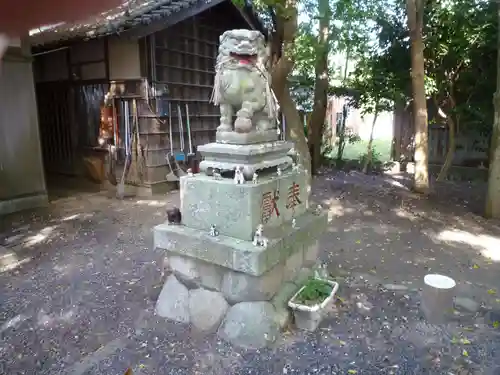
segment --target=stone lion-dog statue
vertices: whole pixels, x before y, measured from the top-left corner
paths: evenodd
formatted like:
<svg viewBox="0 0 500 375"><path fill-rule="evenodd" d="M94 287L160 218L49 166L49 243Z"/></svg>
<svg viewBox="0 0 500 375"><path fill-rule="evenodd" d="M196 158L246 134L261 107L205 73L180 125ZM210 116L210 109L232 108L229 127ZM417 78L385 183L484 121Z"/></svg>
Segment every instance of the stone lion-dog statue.
<svg viewBox="0 0 500 375"><path fill-rule="evenodd" d="M276 119L277 107L276 100L270 86L270 75L266 67L269 55L263 34L259 31L242 29L225 31L220 37L220 43L216 65L216 73L212 95L211 102L220 106L220 125L217 129L218 132L229 132L248 133L254 131L267 131L276 128ZM233 117L236 113L236 119L233 126Z"/></svg>

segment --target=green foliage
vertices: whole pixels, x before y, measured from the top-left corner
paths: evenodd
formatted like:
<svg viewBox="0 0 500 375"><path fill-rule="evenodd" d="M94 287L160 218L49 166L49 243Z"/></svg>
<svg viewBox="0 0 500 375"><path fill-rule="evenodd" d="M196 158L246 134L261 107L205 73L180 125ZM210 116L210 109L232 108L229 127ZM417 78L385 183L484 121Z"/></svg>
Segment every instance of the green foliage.
<svg viewBox="0 0 500 375"><path fill-rule="evenodd" d="M330 7L332 11L329 38L330 61L328 72L330 81L344 81L344 65L356 60L367 52L370 41L370 37L375 26L374 20L379 8L383 6L384 1L370 0L337 0L331 2ZM296 65L290 81L293 96L300 108L309 112L312 108L314 84L314 64L316 55L318 51L318 30L316 26L316 20L320 15L318 9L318 0L302 0L300 4L301 14L305 14L304 21L300 24L295 43L294 55L296 56ZM334 64L335 60L343 60Z"/></svg>
<svg viewBox="0 0 500 375"><path fill-rule="evenodd" d="M477 0L465 0L457 2L447 0L427 1L424 18L425 68L426 75L425 82L427 94L433 97L446 116L453 116L455 121L460 120L460 132L471 131L486 133L491 129L493 114L492 98L495 88L496 64L496 42L497 32L496 5L492 2ZM351 87L360 92L360 97L353 101L353 105L363 108L365 112L374 112L378 98L382 100L384 109L389 101L409 103L411 99L411 67L409 37L405 16L405 6L402 0L386 3L387 7L376 18L378 42L376 48L372 47L362 58L349 82ZM437 107L430 106L430 120L437 115Z"/></svg>
<svg viewBox="0 0 500 375"><path fill-rule="evenodd" d="M496 76L496 51L497 25L496 4L475 0L464 0L459 2L440 2L427 9L425 33L426 51L426 68L428 92L436 98L439 106L447 115L452 116L456 122L460 121L467 124L462 130L469 131L488 132L491 128L491 120L493 116L492 96L495 89L495 80L490 78Z"/></svg>
<svg viewBox="0 0 500 375"><path fill-rule="evenodd" d="M327 281L311 278L305 283L304 287L300 293L295 297L295 302L304 305L311 306L322 302L329 296L332 291L332 287Z"/></svg>

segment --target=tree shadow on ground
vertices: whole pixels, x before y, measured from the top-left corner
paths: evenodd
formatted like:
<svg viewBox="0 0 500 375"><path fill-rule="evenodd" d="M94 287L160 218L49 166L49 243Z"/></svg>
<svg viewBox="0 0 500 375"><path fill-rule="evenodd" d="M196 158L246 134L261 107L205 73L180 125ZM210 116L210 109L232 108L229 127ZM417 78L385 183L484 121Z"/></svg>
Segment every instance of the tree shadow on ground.
<svg viewBox="0 0 500 375"><path fill-rule="evenodd" d="M329 229L321 241L325 248L325 260L329 262L332 269L346 270L382 275L385 280L410 282L421 284L425 274L434 272L448 275L454 278L464 290L475 289L483 290L481 294L495 287L500 266L496 252L500 250L500 230L496 221L488 221L473 214L463 205L451 206L449 193L441 201L438 193L425 200L413 193L403 184L399 186L394 184L394 180L384 176L366 176L331 173L316 181L314 198L328 208L330 219Z"/></svg>

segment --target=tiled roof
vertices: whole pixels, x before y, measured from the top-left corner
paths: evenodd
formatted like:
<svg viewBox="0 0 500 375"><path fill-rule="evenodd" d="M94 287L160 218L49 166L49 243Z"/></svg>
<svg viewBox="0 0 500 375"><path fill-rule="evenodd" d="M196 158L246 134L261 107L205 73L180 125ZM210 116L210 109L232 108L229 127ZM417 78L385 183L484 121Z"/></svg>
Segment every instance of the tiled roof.
<svg viewBox="0 0 500 375"><path fill-rule="evenodd" d="M120 32L141 25L147 25L153 22L169 16L178 12L198 5L210 3L212 0L130 0L125 2L120 6L84 21L72 24L62 23L45 26L35 29L30 32L30 39L33 46L74 39L82 38L86 39Z"/></svg>

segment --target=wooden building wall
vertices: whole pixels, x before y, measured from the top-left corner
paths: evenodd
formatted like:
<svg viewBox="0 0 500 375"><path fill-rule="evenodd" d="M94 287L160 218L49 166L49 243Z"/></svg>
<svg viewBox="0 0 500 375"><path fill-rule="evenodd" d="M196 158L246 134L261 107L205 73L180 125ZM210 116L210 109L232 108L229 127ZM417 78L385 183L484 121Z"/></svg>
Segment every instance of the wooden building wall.
<svg viewBox="0 0 500 375"><path fill-rule="evenodd" d="M200 145L215 141L216 128L219 124L219 109L209 102L215 75L215 64L218 52L219 36L228 29L248 27L230 3L223 3L199 15L187 19L159 32L154 33L142 42L141 51L142 70L156 88L166 89L167 94L150 102L154 115L146 102L139 106L140 116L140 136L146 159L146 185L158 184L164 181L168 170L165 155L172 150L176 153L181 151L180 120L183 124L184 152L189 153L189 137L187 129L187 120L190 123L193 151ZM170 135L170 125L173 131Z"/></svg>
<svg viewBox="0 0 500 375"><path fill-rule="evenodd" d="M219 110L209 102L213 84L219 37L226 30L236 28L249 28L242 16L230 2L223 2L201 13L148 36L133 40L116 36L75 43L57 50L41 54L35 58L35 75L43 150L45 166L48 171L77 174L82 172L82 155L97 147L97 142L100 119L100 108L111 81L146 80L152 88L147 100L136 98L139 111L139 130L141 147L144 157L143 165L146 169L144 184L151 185L164 183L169 171L165 158L170 149L170 139L174 152L180 151L179 112L184 125L185 153L189 150L186 110L189 111L193 147L213 141L219 121ZM158 88L167 88L166 95L155 97ZM131 102L132 98L121 98L127 101ZM169 103L172 112L168 116Z"/></svg>

